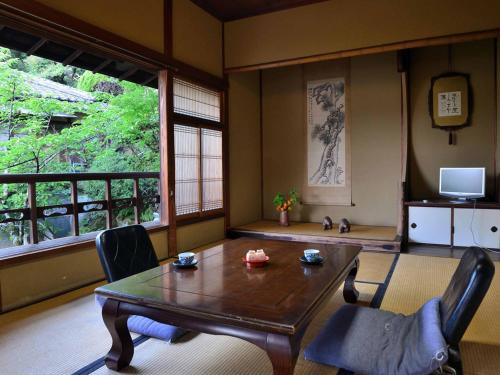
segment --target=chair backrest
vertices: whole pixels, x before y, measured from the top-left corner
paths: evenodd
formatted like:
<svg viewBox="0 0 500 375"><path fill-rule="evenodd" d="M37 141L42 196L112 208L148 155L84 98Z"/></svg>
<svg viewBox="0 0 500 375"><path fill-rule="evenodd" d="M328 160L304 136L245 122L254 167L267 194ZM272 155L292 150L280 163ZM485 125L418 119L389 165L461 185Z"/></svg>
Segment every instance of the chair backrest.
<svg viewBox="0 0 500 375"><path fill-rule="evenodd" d="M483 249L476 247L470 247L464 254L441 300L441 304L440 308L443 334L448 344L455 346L459 343L468 326L481 303L491 283L495 270L494 265L487 253Z"/></svg>
<svg viewBox="0 0 500 375"><path fill-rule="evenodd" d="M157 257L147 232L143 226L139 225L132 225L103 231L96 237L96 245L98 254L107 280L111 282L151 269L159 265Z"/></svg>

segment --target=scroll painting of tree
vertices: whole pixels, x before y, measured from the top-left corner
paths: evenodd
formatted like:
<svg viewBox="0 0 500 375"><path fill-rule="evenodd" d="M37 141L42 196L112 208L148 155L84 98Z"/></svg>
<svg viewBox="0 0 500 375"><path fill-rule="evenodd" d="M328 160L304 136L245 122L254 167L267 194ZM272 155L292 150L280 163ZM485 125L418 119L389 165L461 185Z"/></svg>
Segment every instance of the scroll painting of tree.
<svg viewBox="0 0 500 375"><path fill-rule="evenodd" d="M308 186L342 187L346 185L345 167L346 163L345 132L345 82L344 78L308 82L307 88L308 100Z"/></svg>

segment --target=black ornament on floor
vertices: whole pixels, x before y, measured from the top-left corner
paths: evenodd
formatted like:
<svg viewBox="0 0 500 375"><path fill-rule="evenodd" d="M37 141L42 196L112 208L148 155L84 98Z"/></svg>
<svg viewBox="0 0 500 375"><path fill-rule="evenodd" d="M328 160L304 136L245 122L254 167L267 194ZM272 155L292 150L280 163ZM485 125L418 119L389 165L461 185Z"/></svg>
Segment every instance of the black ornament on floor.
<svg viewBox="0 0 500 375"><path fill-rule="evenodd" d="M324 231L325 230L331 230L333 226L333 222L331 218L329 216L325 216L322 223Z"/></svg>
<svg viewBox="0 0 500 375"><path fill-rule="evenodd" d="M345 218L342 218L339 223L339 233L346 233L350 232L350 225L349 221Z"/></svg>

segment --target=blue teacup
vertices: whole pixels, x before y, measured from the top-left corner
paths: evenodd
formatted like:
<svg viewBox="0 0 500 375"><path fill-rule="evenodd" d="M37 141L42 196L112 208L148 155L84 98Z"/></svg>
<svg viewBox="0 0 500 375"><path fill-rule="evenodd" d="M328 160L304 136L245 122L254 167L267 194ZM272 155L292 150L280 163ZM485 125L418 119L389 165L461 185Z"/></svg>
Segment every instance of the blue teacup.
<svg viewBox="0 0 500 375"><path fill-rule="evenodd" d="M179 263L181 263L183 265L187 265L193 263L195 255L193 252L184 252L179 254L178 255Z"/></svg>
<svg viewBox="0 0 500 375"><path fill-rule="evenodd" d="M307 249L305 250L304 251L304 256L308 262L315 262L319 261L320 257L320 251L316 249Z"/></svg>

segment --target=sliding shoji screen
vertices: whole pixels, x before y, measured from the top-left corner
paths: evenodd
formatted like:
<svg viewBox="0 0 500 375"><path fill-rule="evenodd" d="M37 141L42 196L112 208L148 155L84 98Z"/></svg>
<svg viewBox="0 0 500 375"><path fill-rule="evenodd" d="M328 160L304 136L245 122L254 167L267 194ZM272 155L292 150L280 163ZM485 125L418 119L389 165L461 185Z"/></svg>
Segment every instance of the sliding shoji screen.
<svg viewBox="0 0 500 375"><path fill-rule="evenodd" d="M221 121L221 93L174 77L173 91L174 95L174 121L176 196L176 212L178 216L209 216L212 212L223 210L223 127Z"/></svg>

